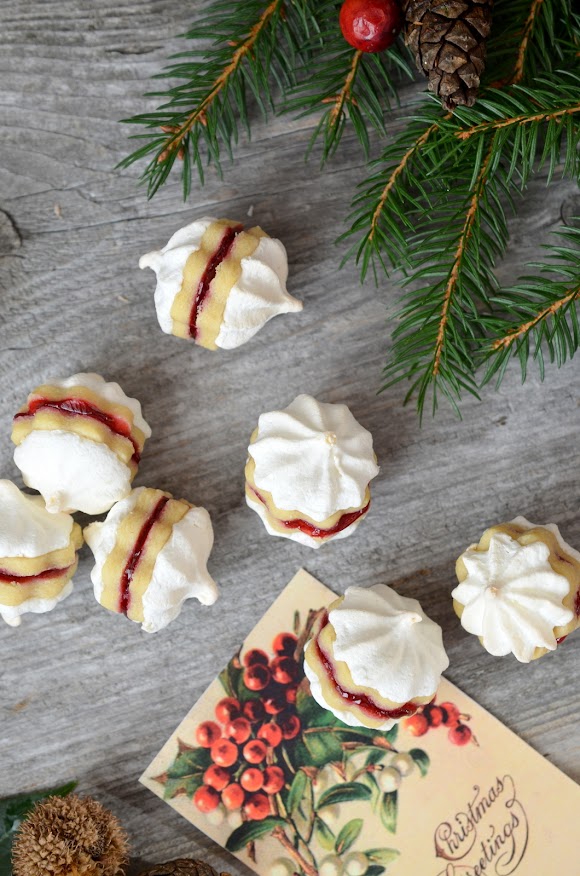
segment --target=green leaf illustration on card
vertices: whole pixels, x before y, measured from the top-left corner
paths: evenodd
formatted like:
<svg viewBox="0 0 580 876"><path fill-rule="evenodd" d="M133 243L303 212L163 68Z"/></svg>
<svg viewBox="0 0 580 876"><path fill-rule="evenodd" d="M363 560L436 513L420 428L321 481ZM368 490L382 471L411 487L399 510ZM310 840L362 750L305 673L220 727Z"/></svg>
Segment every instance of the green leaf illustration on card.
<svg viewBox="0 0 580 876"><path fill-rule="evenodd" d="M168 778L176 778L185 777L200 772L204 772L212 763L209 749L203 748L186 750L178 754L167 770L167 774Z"/></svg>
<svg viewBox="0 0 580 876"><path fill-rule="evenodd" d="M12 842L14 835L21 823L38 802L51 796L68 796L77 786L77 782L71 782L56 788L17 795L0 800L0 874L11 874L11 858Z"/></svg>
<svg viewBox="0 0 580 876"><path fill-rule="evenodd" d="M335 849L336 854L340 856L349 849L350 849L359 836L363 826L363 819L358 818L353 819L343 826L338 835L336 840Z"/></svg>
<svg viewBox="0 0 580 876"><path fill-rule="evenodd" d="M305 793L308 783L308 778L303 770L299 770L294 777L288 795L286 802L286 806L291 816L297 810Z"/></svg>
<svg viewBox="0 0 580 876"><path fill-rule="evenodd" d="M237 852L244 848L248 843L253 842L266 835L271 833L277 827L285 828L286 822L283 818L269 817L261 821L245 822L232 833L228 839L225 848L231 852Z"/></svg>
<svg viewBox="0 0 580 876"><path fill-rule="evenodd" d="M380 805L380 813L381 821L385 828L392 833L396 833L397 819L397 807L398 809L397 798L398 792L387 793L383 795Z"/></svg>
<svg viewBox="0 0 580 876"><path fill-rule="evenodd" d="M346 782L329 789L321 795L318 801L317 808L319 810L325 807L345 802L369 800L371 796L371 789L359 782Z"/></svg>
<svg viewBox="0 0 580 876"><path fill-rule="evenodd" d="M367 869L364 876L380 876L385 872L385 868L383 866L372 864Z"/></svg>
<svg viewBox="0 0 580 876"><path fill-rule="evenodd" d="M312 781L310 777L303 773L305 777L306 781L303 787L303 792L301 797L293 811L293 823L302 839L307 843L309 843L313 831L315 815L314 808L314 797Z"/></svg>
<svg viewBox="0 0 580 876"><path fill-rule="evenodd" d="M366 766L375 765L382 761L385 756L385 750L380 748L373 748L368 752L365 763Z"/></svg>
<svg viewBox="0 0 580 876"><path fill-rule="evenodd" d="M430 759L426 752L420 749L413 749L408 752L418 767L422 776L426 776L428 772L430 764Z"/></svg>
<svg viewBox="0 0 580 876"><path fill-rule="evenodd" d="M316 838L321 847L330 852L334 851L336 838L333 832L323 819L319 816L316 816L314 826L314 830Z"/></svg>
<svg viewBox="0 0 580 876"><path fill-rule="evenodd" d="M400 856L400 852L396 849L384 848L368 849L365 854L371 863L381 865L385 867L392 863Z"/></svg>

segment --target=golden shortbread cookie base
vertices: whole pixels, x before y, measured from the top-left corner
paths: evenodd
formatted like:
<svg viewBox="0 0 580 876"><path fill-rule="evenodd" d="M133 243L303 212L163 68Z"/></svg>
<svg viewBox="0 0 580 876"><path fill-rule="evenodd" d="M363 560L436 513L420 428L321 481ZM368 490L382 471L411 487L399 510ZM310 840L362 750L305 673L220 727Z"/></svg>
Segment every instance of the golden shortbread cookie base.
<svg viewBox="0 0 580 876"><path fill-rule="evenodd" d="M121 581L125 569L132 557L140 534L160 500L164 497L169 499L160 516L155 522L148 536L129 586L130 600L127 616L132 620L140 623L144 621L143 610L143 597L151 580L156 560L159 553L171 537L173 527L185 516L192 506L183 500L175 500L170 495L159 490L147 488L141 493L135 506L119 525L114 548L108 556L102 571L103 587L100 602L105 608L118 613Z"/></svg>

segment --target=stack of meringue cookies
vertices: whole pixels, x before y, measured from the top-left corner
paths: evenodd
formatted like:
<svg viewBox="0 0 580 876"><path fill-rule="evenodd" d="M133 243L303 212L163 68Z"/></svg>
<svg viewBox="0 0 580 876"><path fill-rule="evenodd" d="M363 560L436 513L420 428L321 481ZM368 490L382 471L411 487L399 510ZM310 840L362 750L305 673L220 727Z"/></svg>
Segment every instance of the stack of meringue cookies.
<svg viewBox="0 0 580 876"><path fill-rule="evenodd" d="M25 484L41 495L29 496L8 480L0 481L0 615L9 625L18 626L24 613L50 611L71 593L81 545L86 541L96 558L91 576L97 601L108 610L123 614L150 633L165 628L180 612L185 599L195 597L206 606L216 601L219 590L206 569L214 538L208 511L156 488L131 488L150 431L138 401L97 374L83 373L36 387L13 420L14 459ZM345 405L323 403L301 394L286 409L262 414L250 439L245 470L246 502L260 517L267 532L313 548L352 535L370 510L370 481L379 473L372 437ZM352 587L321 616L306 649L304 668L316 700L343 721L385 730L433 699L447 662L441 628L424 614L419 603L381 584L367 589ZM246 230L237 222L203 217L175 233L164 248L143 257L139 265L156 271L155 305L162 330L210 349L231 349L245 343L274 315L303 309L286 290L288 270L285 246L256 227ZM534 525L520 517L489 529L457 559L458 585L453 592L454 608L464 628L478 637L492 655L512 654L525 663L552 651L580 624L580 554L565 543L555 525ZM82 529L71 515L78 511L107 517Z"/></svg>

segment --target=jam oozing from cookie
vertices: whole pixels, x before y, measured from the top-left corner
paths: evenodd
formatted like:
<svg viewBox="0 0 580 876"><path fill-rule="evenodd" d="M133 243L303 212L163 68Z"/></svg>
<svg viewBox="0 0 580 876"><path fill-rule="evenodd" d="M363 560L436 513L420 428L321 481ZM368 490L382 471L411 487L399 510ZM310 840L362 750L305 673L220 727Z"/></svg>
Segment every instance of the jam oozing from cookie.
<svg viewBox="0 0 580 876"><path fill-rule="evenodd" d="M129 440L133 446L134 450L132 461L137 465L140 460L140 451L136 441L132 436L130 424L122 418L108 413L98 408L85 400L77 398L67 398L56 401L42 398L33 398L28 405L28 410L15 415L14 420L32 416L38 411L44 409L51 409L68 416L82 416L97 420L102 423L114 433Z"/></svg>
<svg viewBox="0 0 580 876"><path fill-rule="evenodd" d="M142 557L146 544L148 538L154 525L160 518L170 498L163 496L156 504L143 525L140 531L132 552L120 578L119 605L119 612L127 615L131 602L130 585L132 581L137 567Z"/></svg>
<svg viewBox="0 0 580 876"><path fill-rule="evenodd" d="M316 653L333 687L344 700L350 704L355 705L371 718L381 720L397 719L414 714L420 706L412 702L408 702L398 708L390 710L379 707L370 696L362 693L355 693L344 688L337 680L331 661L320 646L317 635L315 641ZM326 612L322 619L321 632L329 622L328 615Z"/></svg>
<svg viewBox="0 0 580 876"><path fill-rule="evenodd" d="M54 568L45 570L37 574L28 576L19 576L0 568L0 583L14 583L20 585L24 585L45 580L49 580L63 576L72 568L70 566L62 568Z"/></svg>
<svg viewBox="0 0 580 876"><path fill-rule="evenodd" d="M309 536L322 539L335 535L344 530L361 517L366 514L370 506L370 499L369 502L361 509L343 514L333 527L326 529L320 528L313 524L301 519L283 520L276 518L276 522L288 529L297 529ZM266 501L256 489L248 484L252 492L260 502L267 507Z"/></svg>
<svg viewBox="0 0 580 876"><path fill-rule="evenodd" d="M197 321L210 290L211 284L215 277L218 267L228 256L232 247L236 237L243 229L243 225L238 225L231 227L227 227L224 232L219 245L210 257L200 280L194 297L193 304L190 316L190 335L193 339L197 339Z"/></svg>

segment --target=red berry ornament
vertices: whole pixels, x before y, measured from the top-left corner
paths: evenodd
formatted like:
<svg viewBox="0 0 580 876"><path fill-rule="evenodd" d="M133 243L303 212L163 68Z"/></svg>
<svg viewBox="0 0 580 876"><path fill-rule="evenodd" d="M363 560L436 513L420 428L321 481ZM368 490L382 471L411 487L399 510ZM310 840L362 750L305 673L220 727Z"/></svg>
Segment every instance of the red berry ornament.
<svg viewBox="0 0 580 876"><path fill-rule="evenodd" d="M267 796L263 793L260 792L255 794L250 795L244 807L244 812L248 820L262 820L270 814L270 804Z"/></svg>
<svg viewBox="0 0 580 876"><path fill-rule="evenodd" d="M402 27L403 19L400 3L395 0L345 0L340 11L339 22L342 33L347 42L359 51L375 53L388 48L395 40Z"/></svg>
<svg viewBox="0 0 580 876"><path fill-rule="evenodd" d="M199 745L205 748L209 748L221 737L222 733L218 724L212 721L205 721L199 725L196 731L196 738Z"/></svg>
<svg viewBox="0 0 580 876"><path fill-rule="evenodd" d="M238 749L236 745L228 739L222 738L215 742L211 748L211 757L213 762L219 766L228 768L233 765L238 759Z"/></svg>
<svg viewBox="0 0 580 876"><path fill-rule="evenodd" d="M284 786L285 782L283 770L277 766L268 766L263 773L263 790L269 795L278 794Z"/></svg>
<svg viewBox="0 0 580 876"><path fill-rule="evenodd" d="M456 726L449 730L448 736L450 741L454 744L460 746L466 745L472 739L472 732L468 726L459 723Z"/></svg>
<svg viewBox="0 0 580 876"><path fill-rule="evenodd" d="M216 809L220 801L220 796L214 788L207 786L202 786L195 792L193 800L195 805L201 812L208 813Z"/></svg>
<svg viewBox="0 0 580 876"><path fill-rule="evenodd" d="M416 714L404 720L404 725L406 730L412 735L416 737L424 735L429 728L429 722L427 718L424 714Z"/></svg>

